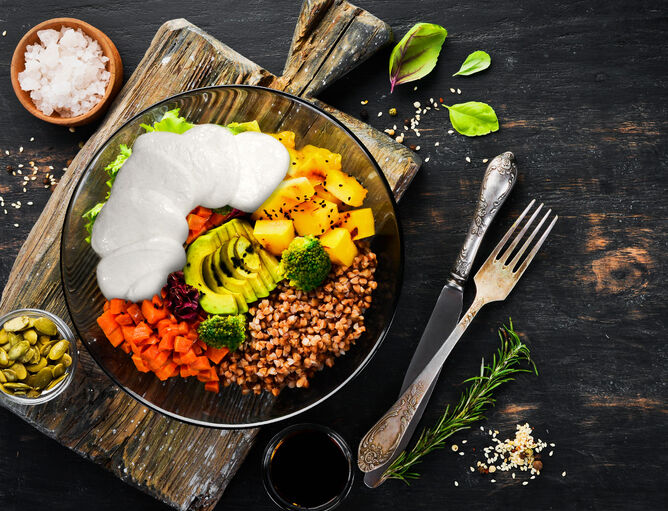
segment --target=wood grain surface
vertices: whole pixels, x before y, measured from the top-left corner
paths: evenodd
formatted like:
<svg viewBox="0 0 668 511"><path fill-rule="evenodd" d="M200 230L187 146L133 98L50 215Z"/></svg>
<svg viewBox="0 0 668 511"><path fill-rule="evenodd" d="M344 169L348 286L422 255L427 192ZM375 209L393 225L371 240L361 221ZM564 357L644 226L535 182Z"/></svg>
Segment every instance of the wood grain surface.
<svg viewBox="0 0 668 511"><path fill-rule="evenodd" d="M60 396L45 406L31 407L7 404L8 408L42 432L167 504L182 510L207 510L215 506L227 484L243 460L258 430L221 431L184 424L150 411L110 382L79 342L82 370L77 371L73 384ZM16 258L0 302L0 314L21 307L37 307L56 313L71 324L60 282L60 240L66 204L93 154L123 122L147 106L181 91L210 85L243 83L283 89L291 86L294 93L302 95L316 91L305 75L288 76L281 80L183 19L168 21L160 27L144 57L115 101L114 105L98 129L72 161ZM362 59L391 39L387 24L346 2L325 0L305 2L286 69L290 67L299 46L299 61L305 66L317 67L323 74L317 78L321 87L350 70L359 61L349 56L359 48ZM362 141L378 156L398 198L419 167L420 158L388 137L353 118L348 120ZM343 28L331 33L326 28L331 26ZM331 64L337 73L324 71Z"/></svg>
<svg viewBox="0 0 668 511"><path fill-rule="evenodd" d="M482 356L490 356L496 347L495 328L510 316L531 348L540 376L525 375L499 391L497 404L481 425L510 437L517 423L529 422L537 436L555 445L541 476L525 485L501 473L495 482L469 470L489 440L478 428L453 437L464 457L448 449L429 455L417 469L424 475L409 487L391 481L372 491L358 479L341 509L356 511L395 509L423 511L438 509L617 510L664 509L668 496L665 483L667 350L665 341L668 294L665 289L668 210L665 195L668 180L667 19L662 2L641 0L522 2L518 0L469 2L357 0L359 5L391 25L398 38L419 20L443 24L449 32L438 66L425 80L400 86L390 96L387 75L387 48L319 94L320 99L356 119L367 109L370 124L381 130L414 115L413 102L442 97L447 103L482 100L494 106L501 122L500 132L473 140L449 133L447 114L435 111L421 119L421 137L406 137L426 162L398 205L406 242L405 282L395 323L380 352L358 378L330 400L284 425L307 421L331 425L353 446L394 400L414 348L461 243L484 168L483 160L508 149L516 153L521 179L481 248L483 255L532 197L558 210L560 221L543 250L507 301L483 310L447 363L423 422L430 425L462 389L461 381L474 374ZM162 21L183 16L268 70L280 73L289 49L300 6L293 1L260 2L147 2L112 1L104 6L78 0L44 0L26 10L23 2L5 0L0 23L0 58L5 70L20 35L35 23L59 14L79 17L109 33L121 53L129 77ZM8 509L33 509L46 503L53 510L85 508L94 502L96 509L158 510L166 507L37 432L11 413L0 411L0 498ZM91 133L82 129L72 133L32 120L12 95L7 72L0 84L0 145L2 161L0 192L7 206L21 200L21 209L7 207L0 247L0 280L6 283L12 262L51 193L40 182L51 164L56 176ZM260 459L263 446L283 425L263 428L216 509L267 511L276 509L262 489ZM451 77L469 53L480 48L492 54L491 69L470 77ZM4 167L32 161L40 165L39 177L23 194L20 177L5 173ZM400 110L397 119L387 117L390 106Z"/></svg>

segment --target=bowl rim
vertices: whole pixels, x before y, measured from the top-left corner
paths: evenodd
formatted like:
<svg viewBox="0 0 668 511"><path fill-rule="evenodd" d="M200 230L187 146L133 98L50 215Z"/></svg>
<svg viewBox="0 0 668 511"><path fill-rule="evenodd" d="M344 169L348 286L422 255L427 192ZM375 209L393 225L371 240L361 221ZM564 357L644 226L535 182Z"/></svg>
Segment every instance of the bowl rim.
<svg viewBox="0 0 668 511"><path fill-rule="evenodd" d="M94 120L108 108L109 104L120 88L123 77L123 70L120 55L113 41L100 29L80 19L69 17L58 17L43 21L32 27L21 37L14 50L10 64L10 78L15 95L21 104L29 113L43 121L56 125L68 127L79 126ZM31 38L36 37L38 30L51 28L57 24L81 29L87 35L99 43L104 56L108 58L107 66L110 76L104 95L96 105L88 111L75 117L63 117L59 115L46 115L37 107L29 96L29 91L22 91L18 79L18 74L25 70L25 50Z"/></svg>
<svg viewBox="0 0 668 511"><path fill-rule="evenodd" d="M98 158L109 142L120 131L150 110L186 95L213 90L241 88L264 91L286 97L304 106L315 110L346 132L367 156L375 168L389 196L397 227L399 247L399 262L397 274L397 291L393 298L390 317L375 341L370 351L354 371L333 389L307 406L293 412L272 418L243 424L213 423L185 417L162 408L123 385L96 357L73 319L74 328L79 338L94 361L112 381L116 385L133 398L149 408L172 419L192 425L214 429L250 429L280 422L289 419L305 412L324 402L339 391L360 374L380 348L386 337L396 316L398 303L403 286L404 262L404 246L402 229L393 192L377 161L366 147L352 131L334 116L307 100L283 91L255 85L241 84L225 84L198 88L174 94L145 108L124 122L121 126L111 133L91 157L84 170L79 177L68 202L65 219L71 214L74 201L90 168L90 164ZM63 256L65 231L63 222L61 229L60 257L61 285L65 273ZM72 315L67 293L63 292L68 313Z"/></svg>
<svg viewBox="0 0 668 511"><path fill-rule="evenodd" d="M67 370L65 379L51 391L44 392L39 397L31 398L12 395L0 390L0 398L20 405L31 406L43 404L54 399L64 392L73 380L78 364L78 351L75 337L72 331L63 318L53 313L43 309L35 308L19 308L10 311L0 317L0 325L2 325L8 320L21 315L35 316L39 315L48 317L56 324L59 334L70 343L68 353L73 361Z"/></svg>

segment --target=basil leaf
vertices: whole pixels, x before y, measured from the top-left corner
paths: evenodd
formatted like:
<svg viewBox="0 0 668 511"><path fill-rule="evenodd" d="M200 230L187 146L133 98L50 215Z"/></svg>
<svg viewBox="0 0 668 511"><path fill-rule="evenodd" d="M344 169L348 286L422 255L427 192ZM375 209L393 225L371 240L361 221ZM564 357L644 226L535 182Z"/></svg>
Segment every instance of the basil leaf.
<svg viewBox="0 0 668 511"><path fill-rule="evenodd" d="M498 119L493 108L485 103L472 101L467 103L457 104L450 106L444 105L448 108L450 120L454 129L461 134L471 137L485 135L491 132L498 131L499 127Z"/></svg>
<svg viewBox="0 0 668 511"><path fill-rule="evenodd" d="M453 76L461 75L466 76L479 72L488 68L491 63L491 58L489 54L484 51L475 51L468 56L457 73L453 74Z"/></svg>
<svg viewBox="0 0 668 511"><path fill-rule="evenodd" d="M439 25L426 23L418 23L411 28L395 47L390 55L389 74L392 92L396 85L420 79L428 74L435 66L443 44L447 35L447 30Z"/></svg>

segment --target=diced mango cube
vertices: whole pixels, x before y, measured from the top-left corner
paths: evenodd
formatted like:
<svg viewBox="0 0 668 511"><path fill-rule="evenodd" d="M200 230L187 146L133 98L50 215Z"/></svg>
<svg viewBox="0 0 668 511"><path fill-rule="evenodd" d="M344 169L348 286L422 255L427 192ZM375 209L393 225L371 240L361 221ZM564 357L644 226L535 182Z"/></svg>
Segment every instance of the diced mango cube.
<svg viewBox="0 0 668 511"><path fill-rule="evenodd" d="M340 215L340 221L339 225L349 231L353 240L363 239L374 235L375 233L374 217L371 208L365 208L348 211Z"/></svg>
<svg viewBox="0 0 668 511"><path fill-rule="evenodd" d="M344 203L353 207L361 206L367 194L367 190L353 177L341 171L340 170L328 170L326 180L323 184L325 189Z"/></svg>
<svg viewBox="0 0 668 511"><path fill-rule="evenodd" d="M323 234L339 221L339 214L337 205L324 199L311 199L298 205L293 209L289 213L294 223L294 228L300 236L312 235L317 236Z"/></svg>
<svg viewBox="0 0 668 511"><path fill-rule="evenodd" d="M321 185L314 186L315 192L314 198L324 199L335 204L339 206L343 204L340 200L329 192Z"/></svg>
<svg viewBox="0 0 668 511"><path fill-rule="evenodd" d="M328 254L333 264L345 266L350 266L358 253L357 248L351 237L350 232L344 228L335 228L328 231L320 237L320 241Z"/></svg>
<svg viewBox="0 0 668 511"><path fill-rule="evenodd" d="M312 158L314 162L316 162L318 166L324 170L332 169L337 170L341 170L341 155L337 153L333 153L327 149L310 145L306 145L301 150L304 159Z"/></svg>
<svg viewBox="0 0 668 511"><path fill-rule="evenodd" d="M299 177L288 179L281 182L265 202L253 213L252 217L254 220L261 219L282 219L287 218L287 212L292 209L298 204L308 199L314 195L315 191L308 179L304 177Z"/></svg>
<svg viewBox="0 0 668 511"><path fill-rule="evenodd" d="M291 220L258 220L255 224L253 234L262 246L273 255L280 256L294 238L295 234L293 223Z"/></svg>
<svg viewBox="0 0 668 511"><path fill-rule="evenodd" d="M283 131L278 133L270 135L278 140L289 150L295 148L295 133L291 131Z"/></svg>

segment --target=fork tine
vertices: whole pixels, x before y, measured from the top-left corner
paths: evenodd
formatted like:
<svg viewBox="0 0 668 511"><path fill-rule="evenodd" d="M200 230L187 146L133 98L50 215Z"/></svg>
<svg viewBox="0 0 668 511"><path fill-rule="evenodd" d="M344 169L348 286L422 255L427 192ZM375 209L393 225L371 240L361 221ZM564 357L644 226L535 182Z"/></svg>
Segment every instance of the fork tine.
<svg viewBox="0 0 668 511"><path fill-rule="evenodd" d="M551 213L551 208L543 217L535 228L528 237L527 239L511 262L506 265L512 270L516 266L530 244L544 223ZM524 230L516 237L520 239L524 232ZM527 223L527 226L533 220L533 216Z"/></svg>
<svg viewBox="0 0 668 511"><path fill-rule="evenodd" d="M534 247L531 251L518 269L513 275L516 283L518 281L531 262L534 257L544 242L558 219L558 214L552 221Z"/></svg>
<svg viewBox="0 0 668 511"><path fill-rule="evenodd" d="M486 262L493 261L509 239L524 217L533 206L535 203L535 199L533 199L513 224L501 240L494 249L488 258Z"/></svg>
<svg viewBox="0 0 668 511"><path fill-rule="evenodd" d="M501 257L499 259L502 263L502 264L506 265L508 260L512 254L513 251L522 239L544 205L541 203L536 210L527 221L520 232L515 237L512 242Z"/></svg>

